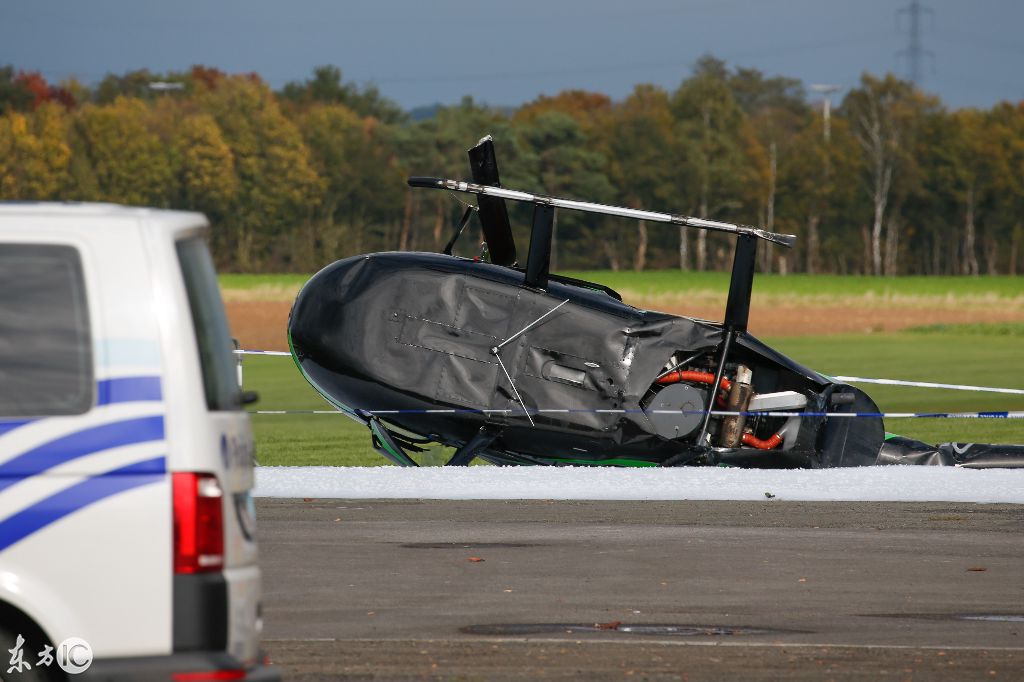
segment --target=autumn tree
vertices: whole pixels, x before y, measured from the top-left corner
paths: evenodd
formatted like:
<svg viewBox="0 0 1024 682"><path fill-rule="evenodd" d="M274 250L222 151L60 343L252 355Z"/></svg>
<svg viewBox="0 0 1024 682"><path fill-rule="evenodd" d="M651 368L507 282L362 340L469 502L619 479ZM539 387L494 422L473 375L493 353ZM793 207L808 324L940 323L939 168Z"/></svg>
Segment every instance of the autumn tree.
<svg viewBox="0 0 1024 682"><path fill-rule="evenodd" d="M937 101L915 90L912 84L890 75L880 79L864 73L859 88L852 90L843 101L840 113L848 119L863 152L864 171L872 207L872 217L870 233L870 269L873 274L895 274L901 223L900 212L889 210L892 199L906 196L918 180L919 167L914 156L916 127L925 113L938 107ZM883 227L887 229L885 254L881 244Z"/></svg>
<svg viewBox="0 0 1024 682"><path fill-rule="evenodd" d="M536 162L533 151L521 142L519 132L501 111L479 104L467 96L458 105L438 107L435 116L397 131L396 142L401 172L405 175L424 175L463 178L470 176L466 151L485 135L492 135L495 140L502 184L512 187L531 188L536 183L534 169ZM455 224L464 207L459 200L469 202L468 198L456 198L446 193L406 189L407 208L429 225L433 245L436 250L447 240L449 228ZM529 233L523 222L529 215L522 206L510 205L514 232L518 244L523 244ZM460 243L474 242L474 249L480 242L477 224L474 220L473 237L469 228Z"/></svg>
<svg viewBox="0 0 1024 682"><path fill-rule="evenodd" d="M986 116L983 138L987 156L987 207L988 215L985 222L984 248L988 274L996 274L999 261L1004 260L1009 274L1017 274L1018 266L1022 256L1021 249L1024 238L1024 210L1024 101L1013 104L1003 102L996 105Z"/></svg>
<svg viewBox="0 0 1024 682"><path fill-rule="evenodd" d="M202 77L214 74L224 75L217 70L195 65L189 72L178 72L156 73L143 68L122 74L107 74L93 90L92 95L93 101L100 104L109 104L119 97L128 97L150 102L169 96L188 96L192 94L195 85Z"/></svg>
<svg viewBox="0 0 1024 682"><path fill-rule="evenodd" d="M86 105L78 112L73 129L72 148L79 165L73 176L71 194L75 198L144 206L167 207L172 183L172 171L167 149L150 127L150 110L142 100L118 97L109 105Z"/></svg>
<svg viewBox="0 0 1024 682"><path fill-rule="evenodd" d="M361 252L363 246L368 244L368 233L372 226L386 225L397 213L403 197L404 179L396 167L390 130L374 117L362 117L342 104L317 104L296 119L310 151L314 167L324 182L322 200L318 208L312 244L320 246L321 252L313 251L318 260L330 259ZM395 243L374 242L376 248L405 249L410 246L409 223L401 225Z"/></svg>
<svg viewBox="0 0 1024 682"><path fill-rule="evenodd" d="M513 123L517 125L529 125L539 116L545 113L556 112L571 116L588 135L594 132L612 112L613 103L610 97L604 94L582 90L564 90L553 96L542 95L518 108L512 116Z"/></svg>
<svg viewBox="0 0 1024 682"><path fill-rule="evenodd" d="M638 85L624 101L615 107L608 118L603 138L608 149L609 175L622 200L630 207L672 211L678 210L677 206L680 182L678 169L689 155L683 146L684 142L675 137L675 121L670 110L668 94L661 88L651 85ZM632 259L633 270L643 271L647 264L649 239L646 221L636 221L637 237ZM602 245L613 262L617 234L605 237Z"/></svg>
<svg viewBox="0 0 1024 682"><path fill-rule="evenodd" d="M67 109L71 109L76 105L77 94L63 84L52 85L38 72L15 71L12 65L0 67L0 115L13 111L27 112L36 109L46 102L54 102L62 105ZM68 84L74 87L75 81Z"/></svg>
<svg viewBox="0 0 1024 682"><path fill-rule="evenodd" d="M741 191L744 197L756 197L756 201L744 201L745 215L752 216L750 209L756 206L756 218L746 218L771 231L776 231L776 209L780 162L785 163L799 134L810 126L810 112L802 85L798 80L781 77L767 78L757 69L741 68L727 76L727 85L746 117L739 130L739 143L743 152L744 164L738 175L746 185ZM774 250L765 245L759 250L762 271L771 271ZM780 267L788 267L790 252L781 252L779 256ZM809 231L816 231L816 223L808 222Z"/></svg>
<svg viewBox="0 0 1024 682"><path fill-rule="evenodd" d="M580 125L572 116L556 111L548 111L538 115L528 124L521 128L522 141L533 151L535 180L531 185L553 195L584 198L595 202L610 202L613 191L605 170L607 164L604 155L595 149ZM553 229L550 266L552 270L559 268L559 231L567 248L562 250L575 255L580 249L571 249L572 245L580 245L596 226L593 216L571 211L556 212L556 223Z"/></svg>
<svg viewBox="0 0 1024 682"><path fill-rule="evenodd" d="M672 96L671 107L678 123L677 134L693 152L687 162L692 171L693 187L683 187L683 194L691 197L698 217L720 219L728 210L737 208L738 185L744 163L739 138L745 118L727 83L727 73L722 62L712 57L703 57L698 61L692 77L686 80ZM707 231L701 230L697 232L696 249L696 268L703 271L707 266ZM687 233L681 226L679 246L680 268L689 268Z"/></svg>
<svg viewBox="0 0 1024 682"><path fill-rule="evenodd" d="M290 82L283 87L279 94L283 100L301 106L307 106L313 104L341 104L362 117L371 117L388 124L400 123L407 119L406 113L396 104L383 96L375 85L369 84L361 87L355 84L342 81L342 71L332 64L315 67L313 77L303 82Z"/></svg>
<svg viewBox="0 0 1024 682"><path fill-rule="evenodd" d="M31 110L35 97L31 90L26 87L24 81L18 78L14 67L10 65L0 66L0 116L13 111L25 112Z"/></svg>
<svg viewBox="0 0 1024 682"><path fill-rule="evenodd" d="M70 80L53 86L37 73L0 66L0 199L86 199L200 210L212 219L214 253L223 268L252 270L309 270L340 256L387 249L440 249L473 197L411 190L403 181L409 175L469 176L465 150L487 133L495 138L504 186L763 226L800 236L795 250L762 249L761 269L902 274L1017 274L1024 256L1024 103L1000 103L988 109L946 110L940 101L891 76L864 76L832 116L830 137L825 134L822 113L807 105L800 82L704 57L673 93L642 84L619 102L601 93L573 90L542 96L515 109L486 106L468 97L451 106L435 105L410 117L375 88L346 82L336 67L318 67L308 80L288 84L276 95L254 74L232 76L206 65L163 74L142 70L109 75L93 88ZM643 222L624 224L615 218L559 212L554 265L645 269L674 263L706 269L727 267L732 240L691 230L652 230ZM512 229L523 256L530 236L531 206L510 202ZM456 253L481 254L478 221L472 221Z"/></svg>
<svg viewBox="0 0 1024 682"><path fill-rule="evenodd" d="M173 144L178 156L177 172L180 185L183 208L202 211L217 223L229 217L229 211L240 189L240 185L235 166L235 158L214 118L210 114L199 113L183 117L173 139Z"/></svg>
<svg viewBox="0 0 1024 682"><path fill-rule="evenodd" d="M823 116L819 111L793 137L788 151L779 164L778 213L780 231L792 231L801 237L793 251L802 259L802 269L806 272L834 271L849 272L863 264L860 254L862 244L856 218L861 213L861 186L858 179L861 171L860 149L845 120L832 118L830 136L825 137Z"/></svg>
<svg viewBox="0 0 1024 682"><path fill-rule="evenodd" d="M239 187L226 222L230 229L235 266L243 270L250 270L264 265L271 254L273 243L312 218L322 196L323 183L311 165L310 154L297 127L284 116L273 94L266 85L251 78L238 76L225 79L213 90L201 89L195 97L200 110L209 113L217 123L233 156Z"/></svg>
<svg viewBox="0 0 1024 682"><path fill-rule="evenodd" d="M749 116L765 111L783 112L793 119L805 119L807 114L806 94L800 79L779 76L767 77L759 70L750 68L737 68L731 73L716 65L713 71L725 79L737 105Z"/></svg>
<svg viewBox="0 0 1024 682"><path fill-rule="evenodd" d="M66 140L68 122L65 113L59 105L51 103L40 106L35 112L27 114L12 111L0 118L0 198L7 200L35 200L58 199L67 179L67 173L71 152Z"/></svg>

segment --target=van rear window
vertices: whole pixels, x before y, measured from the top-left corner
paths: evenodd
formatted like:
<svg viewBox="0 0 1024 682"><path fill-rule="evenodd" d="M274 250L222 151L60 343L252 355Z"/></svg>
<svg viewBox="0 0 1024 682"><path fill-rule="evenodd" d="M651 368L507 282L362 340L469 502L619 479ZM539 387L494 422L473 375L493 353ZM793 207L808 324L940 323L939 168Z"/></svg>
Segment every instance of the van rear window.
<svg viewBox="0 0 1024 682"><path fill-rule="evenodd" d="M91 334L81 260L77 250L70 245L0 244L0 417L33 417L81 414L89 410L93 404L94 387Z"/></svg>
<svg viewBox="0 0 1024 682"><path fill-rule="evenodd" d="M233 353L233 347L213 263L205 243L201 238L196 237L177 242L176 247L191 310L201 362L206 399L208 408L217 411L241 409L241 403Z"/></svg>

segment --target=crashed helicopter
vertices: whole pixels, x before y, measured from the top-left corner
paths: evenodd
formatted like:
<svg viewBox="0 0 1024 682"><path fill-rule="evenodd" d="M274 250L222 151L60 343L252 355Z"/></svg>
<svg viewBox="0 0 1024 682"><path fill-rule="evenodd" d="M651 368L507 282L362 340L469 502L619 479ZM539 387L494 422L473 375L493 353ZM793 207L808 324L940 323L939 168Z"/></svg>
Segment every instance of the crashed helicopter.
<svg viewBox="0 0 1024 682"><path fill-rule="evenodd" d="M386 252L349 257L325 267L303 286L292 308L287 329L291 353L301 373L329 403L369 428L373 448L398 465L417 466L416 455L437 444L455 448L448 465L466 465L476 458L500 465L608 465L631 466L726 465L771 468L814 468L903 463L976 466L1024 466L1024 446L945 444L938 447L886 434L878 407L864 391L801 366L753 337L747 328L758 241L791 248L796 238L748 226L544 196L501 188L493 141L487 136L469 151L472 182L420 177L409 178L409 186L477 195L477 206L468 206L458 228L442 253ZM720 323L634 308L606 286L553 274L549 268L555 212L560 208L730 233L737 237L724 321ZM519 266L505 200L533 204L533 222L525 267ZM451 251L474 211L478 213L490 261L453 256Z"/></svg>

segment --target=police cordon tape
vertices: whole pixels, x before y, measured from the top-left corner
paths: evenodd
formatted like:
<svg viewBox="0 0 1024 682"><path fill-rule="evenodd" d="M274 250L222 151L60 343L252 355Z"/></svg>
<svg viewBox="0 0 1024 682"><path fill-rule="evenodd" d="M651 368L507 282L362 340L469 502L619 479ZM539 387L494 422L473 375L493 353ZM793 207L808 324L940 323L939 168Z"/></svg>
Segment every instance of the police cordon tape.
<svg viewBox="0 0 1024 682"><path fill-rule="evenodd" d="M824 412L783 412L771 411L747 412L712 410L711 416L815 417L828 418L921 418L944 419L1024 419L1024 411L995 411L939 413L886 413L880 412L858 413ZM356 413L368 416L377 416L419 414L507 414L514 415L528 413L532 415L549 414L589 413L610 414L666 414L699 415L706 414L704 410L582 409L487 409L465 408L439 408L435 409L371 410L354 409ZM331 414L343 415L347 413L339 410L249 410L249 414L266 415Z"/></svg>
<svg viewBox="0 0 1024 682"><path fill-rule="evenodd" d="M937 383L891 379L885 379L839 376L832 376L832 380L849 383L862 383L899 386L930 388L953 390L983 392L990 392L1017 395L1024 395L1024 389L1018 389Z"/></svg>
<svg viewBox="0 0 1024 682"><path fill-rule="evenodd" d="M847 413L825 412L744 412L711 410L711 416L823 417L827 418L942 419L1024 419L1024 411L933 412L915 413ZM381 416L402 414L542 414L594 413L623 414L637 413L662 414L704 415L706 410L658 410L590 409L580 410L553 408L549 409L505 409L439 408L435 409L394 410L355 410L368 416ZM832 380L849 383L859 383L980 392L990 392L1015 395L1024 395L1024 389L1019 389L888 379L869 378L848 376L831 376ZM250 410L249 414L266 415L307 414L346 414L339 410ZM289 352L279 351L235 349L234 354L244 355L291 356Z"/></svg>

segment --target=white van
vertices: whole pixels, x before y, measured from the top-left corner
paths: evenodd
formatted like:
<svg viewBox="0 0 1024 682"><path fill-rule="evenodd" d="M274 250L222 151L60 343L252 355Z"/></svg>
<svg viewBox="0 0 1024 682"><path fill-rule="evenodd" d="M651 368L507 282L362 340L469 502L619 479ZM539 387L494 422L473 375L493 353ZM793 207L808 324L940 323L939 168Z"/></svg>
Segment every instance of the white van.
<svg viewBox="0 0 1024 682"><path fill-rule="evenodd" d="M201 214L93 204L0 203L0 678L7 680L57 679L278 680L259 652L261 590L252 500L254 447L236 376L229 332L210 255L204 242L208 224Z"/></svg>

